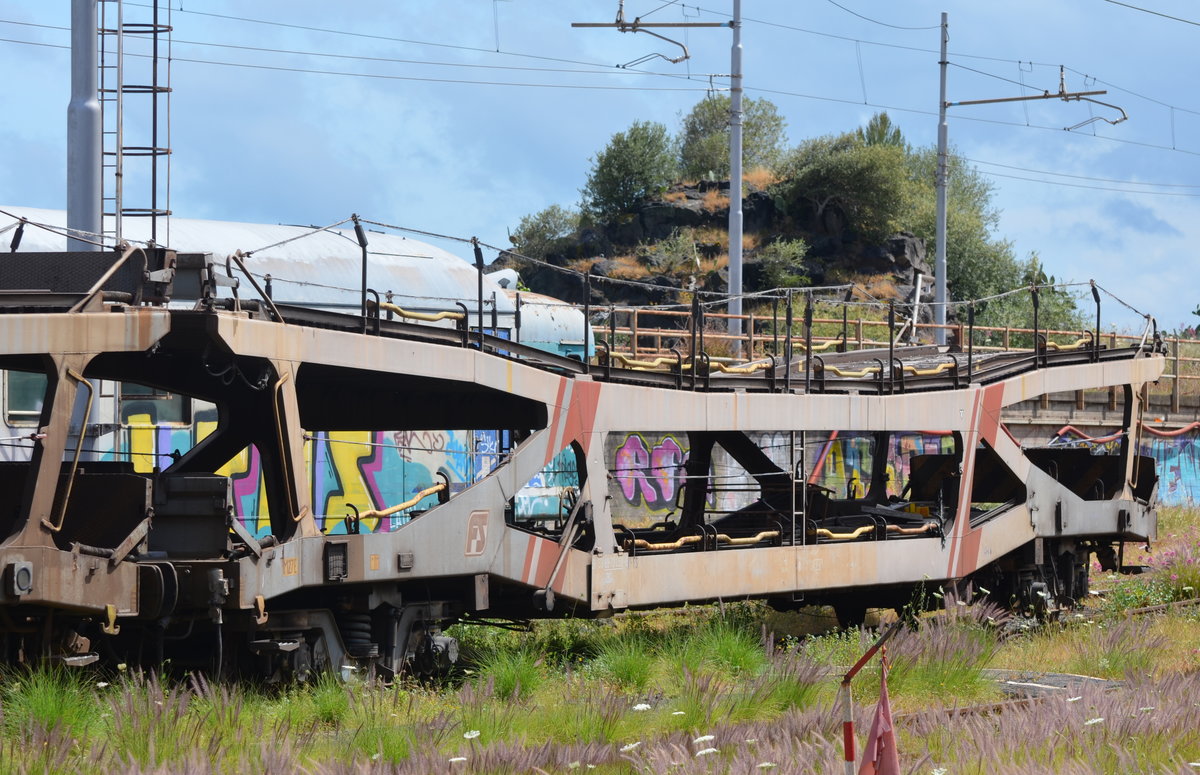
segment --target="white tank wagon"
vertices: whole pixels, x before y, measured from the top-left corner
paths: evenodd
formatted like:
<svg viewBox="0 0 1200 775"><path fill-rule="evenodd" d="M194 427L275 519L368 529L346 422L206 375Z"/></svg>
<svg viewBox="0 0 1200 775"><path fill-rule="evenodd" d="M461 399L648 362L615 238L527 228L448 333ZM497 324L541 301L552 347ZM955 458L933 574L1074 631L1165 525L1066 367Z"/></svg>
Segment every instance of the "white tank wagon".
<svg viewBox="0 0 1200 775"><path fill-rule="evenodd" d="M1123 542L1155 539L1156 472L1136 446L1144 388L1164 370L1161 347L1150 335L1133 348L1108 349L1089 337L1067 346L986 355L926 347L858 351L718 364L697 350L658 365L615 356L580 361L489 334L456 330L290 305L235 307L208 294L189 309L133 302L137 288L94 294L60 291L0 295L0 368L44 374L47 385L36 427L23 441L30 457L0 466L6 506L0 557L6 657L39 654L77 663L104 656L276 676L350 665L386 671L435 669L455 653L439 627L456 619L610 614L619 610L732 598L764 598L781 607L828 602L851 622L867 607L899 607L922 585L1039 608L1068 605L1086 593L1089 555L1114 568ZM305 445L313 435L383 429L411 432L490 428L506 441L489 469L463 489L431 484L424 513L383 530L378 527L413 506L410 498L344 515L339 532L318 521ZM85 462L78 432L96 381L132 382L209 403L217 416L210 434L154 471L141 473L123 460ZM1042 394L1115 386L1124 396L1124 444L1106 456L1066 449L1022 449L1004 428L1004 408ZM259 455L264 512L254 532L237 518L225 465L250 447ZM632 472L659 496L651 518L635 519L615 506ZM853 452L860 464L855 482L841 489L822 486L818 468ZM659 457L614 456L610 450L635 437L659 450ZM548 493L561 505L552 515L537 502Z"/></svg>

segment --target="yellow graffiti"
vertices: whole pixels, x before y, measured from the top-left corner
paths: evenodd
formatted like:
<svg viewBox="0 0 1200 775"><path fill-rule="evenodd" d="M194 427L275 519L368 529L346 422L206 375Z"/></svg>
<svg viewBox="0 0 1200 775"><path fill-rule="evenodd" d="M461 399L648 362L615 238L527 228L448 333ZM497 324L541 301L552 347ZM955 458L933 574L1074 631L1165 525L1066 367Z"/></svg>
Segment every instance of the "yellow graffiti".
<svg viewBox="0 0 1200 775"><path fill-rule="evenodd" d="M234 479L233 487L236 492L241 489L239 479L247 479L251 466L251 459L253 447L245 447L214 473ZM257 515L243 514L243 518L256 517L255 530L270 529L270 513L265 488L265 482L260 470L255 485L258 511ZM215 428L215 423L202 423L203 428L198 427L198 432L207 435ZM238 503L239 513L242 505Z"/></svg>
<svg viewBox="0 0 1200 775"><path fill-rule="evenodd" d="M198 443L213 433L217 427L217 423L212 421L198 421L195 425L195 429L196 443Z"/></svg>
<svg viewBox="0 0 1200 775"><path fill-rule="evenodd" d="M127 421L130 427L129 432L129 450L135 473L153 473L156 459L155 438L155 430L150 413L130 415Z"/></svg>
<svg viewBox="0 0 1200 775"><path fill-rule="evenodd" d="M374 434L368 431L328 432L328 451L333 469L337 472L341 487L342 493L331 492L326 498L324 514L341 514L347 511L347 503L354 504L361 511L377 508L367 489L360 472L360 464L375 455ZM371 518L363 521L362 529L373 531L378 528L379 518Z"/></svg>
<svg viewBox="0 0 1200 775"><path fill-rule="evenodd" d="M257 502L259 506L256 525L256 531L261 531L265 530L270 533L271 522L265 485L265 478L260 474L258 480L258 485Z"/></svg>

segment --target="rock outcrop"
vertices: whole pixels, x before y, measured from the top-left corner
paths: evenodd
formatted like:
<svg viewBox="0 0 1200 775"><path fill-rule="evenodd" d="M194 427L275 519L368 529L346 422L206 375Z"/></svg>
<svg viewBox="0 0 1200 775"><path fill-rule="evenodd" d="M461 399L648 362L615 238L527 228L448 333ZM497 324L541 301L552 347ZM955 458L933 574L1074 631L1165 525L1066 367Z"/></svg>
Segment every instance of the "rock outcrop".
<svg viewBox="0 0 1200 775"><path fill-rule="evenodd" d="M703 181L695 185L675 184L660 196L606 223L585 227L570 237L559 240L543 259L551 265L578 268L592 267L592 304L641 304L677 303L680 289L724 290L727 283L726 270L696 271L696 261L715 259L726 252L725 237L729 212L729 182ZM896 233L883 244L866 244L844 229L840 215L823 219L817 231L800 229L795 223L808 220L783 211L771 192L751 187L742 202L744 233L749 237L743 258L743 286L746 293L768 289L768 273L760 260L765 246L778 240L803 239L809 247L802 264L791 268L795 274L807 277L812 285L869 279L876 293L900 299L910 299L918 275L923 276L923 298L933 277L923 240L908 232ZM502 253L495 266L511 266L519 271L526 286L537 292L575 302L583 302L583 283L579 278ZM694 261L665 262L654 246L682 234L690 236ZM631 266L642 266L639 279L648 286L604 282L602 278L627 277ZM720 234L720 241L712 240L713 233Z"/></svg>

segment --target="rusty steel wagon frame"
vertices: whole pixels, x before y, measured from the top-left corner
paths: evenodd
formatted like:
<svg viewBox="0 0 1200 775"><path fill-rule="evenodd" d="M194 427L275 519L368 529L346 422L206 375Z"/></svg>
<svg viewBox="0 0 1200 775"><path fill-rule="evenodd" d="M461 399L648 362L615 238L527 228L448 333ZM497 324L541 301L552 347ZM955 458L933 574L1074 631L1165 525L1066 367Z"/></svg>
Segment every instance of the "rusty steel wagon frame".
<svg viewBox="0 0 1200 775"><path fill-rule="evenodd" d="M453 659L455 647L440 626L463 617L603 616L625 609L734 598L764 598L781 607L828 602L850 623L868 607L903 607L922 584L1046 610L1084 595L1090 554L1117 568L1120 543L1155 538L1156 479L1152 462L1136 453L1144 386L1162 374L1164 361L1154 338L1113 350L1090 338L1074 346L972 356L930 347L902 347L716 364L699 351L654 364L606 351L589 364L472 330L463 319L454 328L216 297L210 264L165 253L145 260L142 278L161 279L151 267L200 267L198 302L186 310L146 304L155 294L103 291L10 293L0 299L0 368L45 374L48 386L27 461L0 464L7 537L0 546L0 623L5 659L54 658L78 665L103 657L150 662L163 657L272 676L330 668L432 669ZM363 529L409 503L347 516L345 534L323 533L315 519L303 445L313 430L501 428L513 441L491 473L456 490L437 484L438 504L388 531ZM97 380L126 380L211 401L220 415L215 432L150 475L88 454L82 430ZM1004 427L1005 408L1049 393L1110 387L1124 390L1125 410L1119 448L1109 456L1071 449L1024 449ZM610 434L668 432L689 440L676 507L653 523L629 524L613 512ZM885 447L890 435L930 433L950 439L948 451L914 454L904 492L889 491L881 467L865 491L833 492L815 483L804 450L841 432ZM259 452L270 534L253 536L232 513L229 480L216 470L249 445ZM519 518L513 504L518 492L557 459L569 459L578 479L573 501L555 520ZM733 506L715 507L713 492L724 488L715 461L738 472ZM789 440L786 455L757 443L764 433Z"/></svg>

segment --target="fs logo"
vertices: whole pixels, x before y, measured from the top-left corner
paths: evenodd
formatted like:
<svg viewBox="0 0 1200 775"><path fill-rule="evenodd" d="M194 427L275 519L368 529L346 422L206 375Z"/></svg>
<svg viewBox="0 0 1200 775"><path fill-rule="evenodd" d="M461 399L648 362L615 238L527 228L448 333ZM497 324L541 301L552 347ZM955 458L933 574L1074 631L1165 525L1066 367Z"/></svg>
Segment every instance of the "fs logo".
<svg viewBox="0 0 1200 775"><path fill-rule="evenodd" d="M466 531L465 557L472 557L483 556L486 547L487 537L487 527L489 512L485 510L471 512Z"/></svg>

